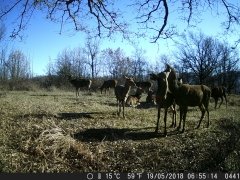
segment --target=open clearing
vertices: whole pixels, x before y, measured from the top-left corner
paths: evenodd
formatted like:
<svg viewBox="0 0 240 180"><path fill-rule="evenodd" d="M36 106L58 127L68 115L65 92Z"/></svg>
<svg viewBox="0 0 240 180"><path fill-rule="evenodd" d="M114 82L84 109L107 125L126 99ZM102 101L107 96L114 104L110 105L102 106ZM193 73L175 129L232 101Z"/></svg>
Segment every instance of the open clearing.
<svg viewBox="0 0 240 180"><path fill-rule="evenodd" d="M229 171L236 171L240 169L240 144L239 140L240 136L240 96L234 95L228 96L229 102L228 109L223 102L220 109L214 110L214 104L211 98L210 109L210 127L206 129L206 119L205 117L199 129L194 129L199 120L201 112L196 108L190 108L187 115L186 124L186 129L184 133L180 133L173 128L169 127L171 123L171 112L168 116L168 136L163 138L163 109L161 113L160 127L160 133L154 133L157 115L157 110L156 106L136 108L127 107L125 111L126 115L126 119L117 116L116 100L113 93L107 96L98 92L90 93L81 92L80 97L75 99L75 92L65 92L61 91L51 92L0 92L0 172L93 172L97 171L106 172L180 172L189 171L198 172ZM177 113L177 124L179 120L179 110ZM145 101L146 95L140 100Z"/></svg>

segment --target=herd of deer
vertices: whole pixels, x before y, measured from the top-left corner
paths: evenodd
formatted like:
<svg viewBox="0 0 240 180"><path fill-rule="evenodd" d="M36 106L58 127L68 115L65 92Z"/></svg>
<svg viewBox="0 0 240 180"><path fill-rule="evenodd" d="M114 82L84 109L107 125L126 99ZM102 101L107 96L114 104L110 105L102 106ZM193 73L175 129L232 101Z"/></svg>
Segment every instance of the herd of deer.
<svg viewBox="0 0 240 180"><path fill-rule="evenodd" d="M101 92L105 89L105 95L107 89L113 88L114 90L117 101L117 113L119 117L122 111L123 118L125 118L124 108L125 110L125 104L132 106L137 106L142 95L145 91L148 94L146 100L147 103L156 103L158 108L156 129L155 130L156 134L158 132L161 108L165 109L164 110L164 135L167 135L166 125L168 109L170 108L173 114L172 119L172 127L176 127L176 103L179 107L180 113L180 118L179 125L177 130L180 130L182 125L182 133L185 129L185 124L188 107L194 107L198 106L201 112L201 117L198 124L196 128L199 128L204 117L207 111L207 127L209 127L209 105L210 97L213 97L215 101L215 110L217 107L218 99L221 98L221 101L219 105L219 109L223 101L224 96L226 103L226 108L227 106L226 90L223 86L211 88L205 85L195 85L183 84L181 80L178 78L174 68L166 64L166 69L162 72L155 74L154 73L150 74L150 79L157 82L158 87L155 94L152 89L151 91L152 83L148 81L144 82L134 82L134 79L125 76L125 85L117 85L117 80L106 80L100 88ZM70 77L70 82L76 89L76 96L79 96L79 89L83 87L90 89L92 82L90 79L73 79ZM136 93L133 95L129 95L132 86L136 88Z"/></svg>

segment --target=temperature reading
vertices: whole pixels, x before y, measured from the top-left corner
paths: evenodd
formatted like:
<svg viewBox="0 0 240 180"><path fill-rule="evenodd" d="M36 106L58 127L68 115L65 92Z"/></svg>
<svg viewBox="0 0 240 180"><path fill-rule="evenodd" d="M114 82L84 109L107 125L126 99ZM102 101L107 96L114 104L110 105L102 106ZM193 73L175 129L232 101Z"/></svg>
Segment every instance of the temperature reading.
<svg viewBox="0 0 240 180"><path fill-rule="evenodd" d="M106 173L106 179L110 180L115 179L120 179L120 173Z"/></svg>
<svg viewBox="0 0 240 180"><path fill-rule="evenodd" d="M127 175L127 179L129 179L130 180L130 179L134 180L135 179L141 179L142 177L142 173L128 173Z"/></svg>

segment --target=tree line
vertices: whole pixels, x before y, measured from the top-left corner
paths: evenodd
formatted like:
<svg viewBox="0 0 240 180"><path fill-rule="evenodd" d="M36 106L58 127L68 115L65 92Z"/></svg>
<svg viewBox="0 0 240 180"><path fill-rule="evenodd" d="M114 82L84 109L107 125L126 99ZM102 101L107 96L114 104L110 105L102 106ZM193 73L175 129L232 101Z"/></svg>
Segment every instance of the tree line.
<svg viewBox="0 0 240 180"><path fill-rule="evenodd" d="M229 92L236 92L237 84L240 78L239 71L239 55L237 49L233 48L226 42L222 42L212 37L207 36L202 33L196 34L190 33L183 36L172 56L162 55L157 59L155 64L149 61L145 54L145 50L137 47L131 56L126 55L123 49L119 48L115 49L109 48L100 51L101 44L98 39L87 38L84 47L78 47L71 49L65 49L59 52L55 60L48 63L46 73L42 78L38 77L32 77L30 65L30 60L21 50L12 50L7 55L7 50L2 48L0 56L1 57L0 66L0 81L8 84L10 89L14 89L12 85L22 82L26 83L25 80L30 80L41 81L40 85L45 88L53 86L60 88L69 84L66 76L81 77L95 79L96 81L106 79L116 79L120 80L124 75L134 77L137 81L149 80L149 74L153 72L160 72L165 63L171 63L178 71L179 75L185 83L196 84L205 84L210 86L217 85L222 85L226 86Z"/></svg>

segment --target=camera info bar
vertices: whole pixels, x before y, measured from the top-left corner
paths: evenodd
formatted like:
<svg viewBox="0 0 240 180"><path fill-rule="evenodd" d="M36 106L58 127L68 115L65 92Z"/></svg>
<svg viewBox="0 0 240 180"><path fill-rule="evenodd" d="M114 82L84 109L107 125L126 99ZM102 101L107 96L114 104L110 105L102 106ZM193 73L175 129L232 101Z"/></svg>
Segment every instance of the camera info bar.
<svg viewBox="0 0 240 180"><path fill-rule="evenodd" d="M46 180L60 179L69 180L240 180L240 173L236 172L236 173L232 172L226 173L221 172L209 173L195 173L191 172L177 173L152 173L148 172L140 173L123 173L113 172L107 173L99 172L95 172L93 173L13 173L9 174L5 173L0 174L0 179L4 179L8 178L17 179L32 180L35 178L40 178Z"/></svg>

